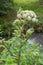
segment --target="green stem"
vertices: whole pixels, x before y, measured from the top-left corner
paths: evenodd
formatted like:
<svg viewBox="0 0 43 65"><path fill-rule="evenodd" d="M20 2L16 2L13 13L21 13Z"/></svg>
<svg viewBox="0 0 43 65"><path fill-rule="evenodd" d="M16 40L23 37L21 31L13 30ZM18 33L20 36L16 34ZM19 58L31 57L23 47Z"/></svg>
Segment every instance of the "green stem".
<svg viewBox="0 0 43 65"><path fill-rule="evenodd" d="M20 65L20 61L21 53L22 44L19 49L18 57L18 61L17 65Z"/></svg>

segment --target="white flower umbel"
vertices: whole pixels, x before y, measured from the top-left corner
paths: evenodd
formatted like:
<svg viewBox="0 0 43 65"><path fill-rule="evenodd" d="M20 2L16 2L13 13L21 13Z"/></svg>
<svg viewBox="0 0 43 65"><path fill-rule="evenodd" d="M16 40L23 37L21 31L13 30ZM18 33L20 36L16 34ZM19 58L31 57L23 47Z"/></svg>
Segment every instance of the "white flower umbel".
<svg viewBox="0 0 43 65"><path fill-rule="evenodd" d="M27 21L37 22L38 21L37 16L34 11L28 10L24 10L26 11L21 11L21 12L17 14L17 17L20 19L29 20Z"/></svg>

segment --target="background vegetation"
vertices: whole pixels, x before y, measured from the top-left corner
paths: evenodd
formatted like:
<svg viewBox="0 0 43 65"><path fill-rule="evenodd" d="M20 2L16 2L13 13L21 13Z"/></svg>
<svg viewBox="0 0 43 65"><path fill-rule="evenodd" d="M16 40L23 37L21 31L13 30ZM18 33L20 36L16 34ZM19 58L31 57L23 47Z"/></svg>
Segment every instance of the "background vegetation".
<svg viewBox="0 0 43 65"><path fill-rule="evenodd" d="M0 65L43 65L43 47L42 49L43 46L38 44L35 42L33 44L29 44L28 41L28 40L33 32L36 32L41 33L39 32L43 33L43 1L41 0L1 0L0 3ZM26 27L21 27L24 25L24 21L26 21L21 19L20 21L17 17L17 13L19 9L22 10L30 10L34 11L37 15L39 20L39 22L34 24L34 23L31 22L31 24L29 21L30 27L27 29L29 29L28 32L26 31L27 32L25 36L23 32L22 34L22 29L26 29L27 25ZM33 29L32 23L34 26L34 27ZM32 29L31 27L32 26Z"/></svg>

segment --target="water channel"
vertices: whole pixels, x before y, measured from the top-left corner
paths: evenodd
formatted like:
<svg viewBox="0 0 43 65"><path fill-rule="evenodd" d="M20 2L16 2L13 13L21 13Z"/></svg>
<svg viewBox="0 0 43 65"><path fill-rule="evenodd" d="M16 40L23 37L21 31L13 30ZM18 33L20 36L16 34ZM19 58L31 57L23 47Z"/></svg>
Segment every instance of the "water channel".
<svg viewBox="0 0 43 65"><path fill-rule="evenodd" d="M35 41L35 42L43 45L43 33L34 33L29 37L31 38L27 41L31 44Z"/></svg>

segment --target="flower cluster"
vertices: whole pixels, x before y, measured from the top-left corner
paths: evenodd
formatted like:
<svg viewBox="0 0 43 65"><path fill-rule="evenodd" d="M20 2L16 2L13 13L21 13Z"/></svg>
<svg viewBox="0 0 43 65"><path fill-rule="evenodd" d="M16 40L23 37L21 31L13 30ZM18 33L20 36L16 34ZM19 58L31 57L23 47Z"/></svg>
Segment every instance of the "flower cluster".
<svg viewBox="0 0 43 65"><path fill-rule="evenodd" d="M36 22L38 21L37 16L34 11L28 10L24 10L26 11L21 11L17 13L17 18L26 20Z"/></svg>

